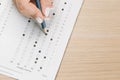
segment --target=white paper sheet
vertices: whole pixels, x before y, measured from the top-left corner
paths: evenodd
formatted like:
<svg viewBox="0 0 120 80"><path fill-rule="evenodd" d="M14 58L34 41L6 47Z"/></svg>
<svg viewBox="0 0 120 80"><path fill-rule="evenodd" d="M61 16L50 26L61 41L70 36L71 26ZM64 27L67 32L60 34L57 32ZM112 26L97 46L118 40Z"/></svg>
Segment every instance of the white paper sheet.
<svg viewBox="0 0 120 80"><path fill-rule="evenodd" d="M83 0L55 0L54 3L54 7L51 11L50 15L51 19L48 21L47 22L46 20L49 31L48 35L46 36L41 32L39 27L33 20L26 18L19 13L15 7L12 1L13 0L0 0L0 73L17 79L22 80L54 80L56 75L61 61L66 47L68 41L70 36L75 22L79 11L82 4Z"/></svg>

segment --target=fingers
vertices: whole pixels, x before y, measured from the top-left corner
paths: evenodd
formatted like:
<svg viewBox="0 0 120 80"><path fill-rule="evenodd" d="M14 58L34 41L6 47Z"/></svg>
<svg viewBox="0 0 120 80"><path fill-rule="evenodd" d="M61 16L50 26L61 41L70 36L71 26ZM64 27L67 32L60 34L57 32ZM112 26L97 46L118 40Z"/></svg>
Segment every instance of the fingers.
<svg viewBox="0 0 120 80"><path fill-rule="evenodd" d="M41 18L41 20L45 18L45 16L48 17L52 6L52 0L40 0L42 9L42 12L37 8L35 4L35 0L13 0L16 5L17 9L18 7L19 12L26 16L27 17L31 18L35 18L36 20L36 17L39 21Z"/></svg>
<svg viewBox="0 0 120 80"><path fill-rule="evenodd" d="M32 18L37 18L38 19L39 17L39 21L41 18L41 21L44 17L39 9L31 2L29 1L31 0L14 0L15 3L17 8L18 8L19 12L20 12L27 17Z"/></svg>
<svg viewBox="0 0 120 80"><path fill-rule="evenodd" d="M42 10L42 14L43 12L44 16L48 17L51 9L53 5L52 4L52 0L40 0L41 2Z"/></svg>

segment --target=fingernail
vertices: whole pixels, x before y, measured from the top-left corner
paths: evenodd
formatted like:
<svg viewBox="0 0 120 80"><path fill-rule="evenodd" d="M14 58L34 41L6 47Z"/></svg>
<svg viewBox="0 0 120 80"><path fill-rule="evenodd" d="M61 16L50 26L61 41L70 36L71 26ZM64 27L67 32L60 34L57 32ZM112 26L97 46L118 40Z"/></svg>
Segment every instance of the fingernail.
<svg viewBox="0 0 120 80"><path fill-rule="evenodd" d="M45 16L48 17L51 9L50 8L46 8L45 11Z"/></svg>
<svg viewBox="0 0 120 80"><path fill-rule="evenodd" d="M40 17L37 17L36 20L40 25L43 21Z"/></svg>

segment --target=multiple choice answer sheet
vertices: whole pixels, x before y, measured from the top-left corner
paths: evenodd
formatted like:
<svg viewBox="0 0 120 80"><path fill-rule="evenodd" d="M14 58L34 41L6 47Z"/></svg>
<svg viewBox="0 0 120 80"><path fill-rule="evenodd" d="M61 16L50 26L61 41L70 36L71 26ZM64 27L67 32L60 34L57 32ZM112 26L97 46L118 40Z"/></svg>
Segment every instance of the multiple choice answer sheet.
<svg viewBox="0 0 120 80"><path fill-rule="evenodd" d="M12 0L0 0L0 74L3 74L14 78L20 80L54 80L61 62L66 47L72 31L74 25L79 11L82 4L83 0L55 0L53 6L54 4L54 6L50 13L50 18L49 22L48 19L46 22L49 30L48 35L43 35L45 34L41 31L39 26L31 19L29 19L21 15L17 10Z"/></svg>

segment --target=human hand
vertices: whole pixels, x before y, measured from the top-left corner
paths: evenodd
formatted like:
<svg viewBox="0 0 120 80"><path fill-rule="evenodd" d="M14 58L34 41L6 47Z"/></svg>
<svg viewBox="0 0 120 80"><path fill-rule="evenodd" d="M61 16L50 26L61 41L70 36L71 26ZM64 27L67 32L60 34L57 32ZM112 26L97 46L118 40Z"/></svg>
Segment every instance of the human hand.
<svg viewBox="0 0 120 80"><path fill-rule="evenodd" d="M23 14L23 15L27 17L36 19L38 22L42 22L42 21L44 18L49 16L50 9L52 6L52 0L40 0L42 9L42 11L41 11L36 7L35 0L13 0L19 12Z"/></svg>

